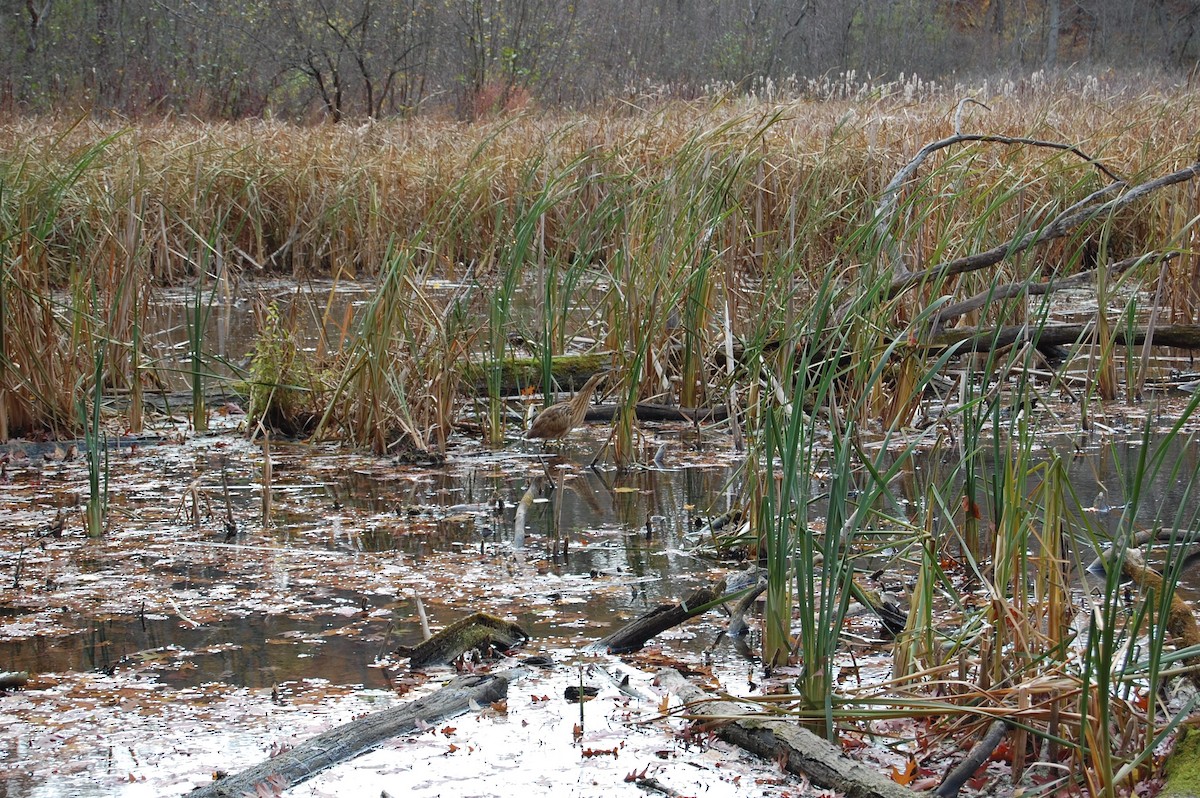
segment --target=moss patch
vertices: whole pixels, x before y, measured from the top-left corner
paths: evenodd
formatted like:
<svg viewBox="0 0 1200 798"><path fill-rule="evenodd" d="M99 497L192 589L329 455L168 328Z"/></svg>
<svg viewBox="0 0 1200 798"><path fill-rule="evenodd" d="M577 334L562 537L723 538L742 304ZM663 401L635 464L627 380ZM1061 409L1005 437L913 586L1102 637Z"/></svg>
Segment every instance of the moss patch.
<svg viewBox="0 0 1200 798"><path fill-rule="evenodd" d="M1177 742L1167 764L1167 784L1161 796L1179 798L1200 796L1200 731L1193 729L1187 729Z"/></svg>

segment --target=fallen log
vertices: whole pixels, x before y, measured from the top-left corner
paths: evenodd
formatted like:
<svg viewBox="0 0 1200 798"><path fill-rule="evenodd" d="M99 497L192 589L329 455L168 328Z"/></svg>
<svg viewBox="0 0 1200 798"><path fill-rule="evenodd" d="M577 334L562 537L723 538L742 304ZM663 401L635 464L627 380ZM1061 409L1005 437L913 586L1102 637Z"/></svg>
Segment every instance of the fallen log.
<svg viewBox="0 0 1200 798"><path fill-rule="evenodd" d="M640 421L685 421L690 423L722 421L728 417L728 407L704 407L690 408L652 403L639 403L635 405L635 417ZM612 420L618 408L616 404L611 405L596 405L589 408L584 419L589 422L606 422Z"/></svg>
<svg viewBox="0 0 1200 798"><path fill-rule="evenodd" d="M1002 348L1017 343L1028 342L1040 347L1092 342L1095 332L1095 324L1053 324L1040 326L1026 325L1014 325L991 329L954 329L942 331L919 343L908 345L926 352L938 352L953 348L962 353ZM1152 345L1185 349L1200 349L1200 325L1191 324L1157 325L1151 332L1145 325L1132 329L1112 328L1114 343L1126 346L1142 345L1150 335Z"/></svg>
<svg viewBox="0 0 1200 798"><path fill-rule="evenodd" d="M565 355L552 358L551 370L554 379L565 388L577 389L596 373L611 368L612 356L611 351L580 355ZM539 388L542 384L542 361L537 358L507 358L497 364L498 369L499 391L500 395L514 395L531 386ZM485 363L467 362L459 367L461 382L467 390L477 395L486 396L490 392L491 366Z"/></svg>
<svg viewBox="0 0 1200 798"><path fill-rule="evenodd" d="M1129 547L1124 550L1123 556L1119 557L1122 576L1136 584L1142 596L1152 603L1149 609L1154 622L1164 626L1170 641L1180 649L1189 648L1200 645L1200 626L1189 604L1177 593L1172 593L1170 604L1165 617L1159 617L1160 608L1158 601L1164 591L1164 577L1147 565L1140 551L1136 548ZM1088 569L1095 573L1104 573L1117 557L1117 549L1113 548L1089 565ZM1195 657L1184 661L1189 666L1200 667L1200 657ZM1200 682L1200 673L1193 673L1192 678Z"/></svg>
<svg viewBox="0 0 1200 798"><path fill-rule="evenodd" d="M955 119L955 135L925 144L907 164L894 175L882 192L882 199L874 214L874 225L877 237L883 242L885 251L890 255L890 267L897 276L912 273L897 252L896 242L890 231L899 206L900 189L912 179L917 170L932 153L962 143L974 142L1049 148L1072 153L1095 167L1113 181L1106 192L1125 185L1124 181L1095 158L1086 154L1075 145L1059 142L1023 137L1015 137L987 134L964 134L959 131L960 117L966 102L977 102L969 98L959 103Z"/></svg>
<svg viewBox="0 0 1200 798"><path fill-rule="evenodd" d="M1052 279L1047 282L1039 282L1032 278L1023 281L992 287L969 298L942 308L931 318L930 327L935 332L940 331L966 313L1003 300L1023 296L1046 295L1057 291L1078 288L1095 282L1100 269L1090 269L1061 279ZM1151 252L1143 255L1122 260L1105 267L1105 271L1110 278L1148 263L1165 264L1179 255L1175 252Z"/></svg>
<svg viewBox="0 0 1200 798"><path fill-rule="evenodd" d="M496 674L479 674L459 676L428 696L342 724L291 749L242 771L197 788L186 794L186 798L231 798L248 794L257 796L259 784L274 792L265 793L275 795L310 778L322 770L353 758L391 738L412 730L419 722L434 723L465 712L474 704L485 706L506 696L509 684L525 674L524 669L516 668Z"/></svg>
<svg viewBox="0 0 1200 798"><path fill-rule="evenodd" d="M611 368L612 352L562 356L553 358L552 368L553 376L564 388L576 390L595 374ZM702 407L690 408L654 403L639 403L634 407L638 421L721 421L728 417L727 407ZM500 395L515 395L530 387L540 388L542 383L542 361L531 358L507 358L500 366ZM477 395L488 395L489 382L486 364L471 362L460 367L464 388ZM604 422L612 420L618 408L615 404L591 406L584 420L591 422Z"/></svg>
<svg viewBox="0 0 1200 798"><path fill-rule="evenodd" d="M714 586L698 588L677 604L663 603L588 647L614 654L630 653L641 649L647 641L660 633L707 611L718 604L725 593L725 583L723 579Z"/></svg>
<svg viewBox="0 0 1200 798"><path fill-rule="evenodd" d="M722 724L714 730L721 739L770 761L778 761L788 773L809 778L813 784L845 794L849 798L911 798L923 794L909 790L893 781L878 770L844 756L838 748L794 722L784 720L749 717L747 709L739 704L714 699L693 685L675 669L664 669L657 674L656 683L674 693L687 703L700 705L689 712L689 716L701 721L708 720Z"/></svg>

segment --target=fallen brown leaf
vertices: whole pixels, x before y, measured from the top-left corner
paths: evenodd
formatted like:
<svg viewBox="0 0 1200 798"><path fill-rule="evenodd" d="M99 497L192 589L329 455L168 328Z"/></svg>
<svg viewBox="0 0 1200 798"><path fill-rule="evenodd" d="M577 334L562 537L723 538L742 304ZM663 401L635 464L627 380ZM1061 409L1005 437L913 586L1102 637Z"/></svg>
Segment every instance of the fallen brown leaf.
<svg viewBox="0 0 1200 798"><path fill-rule="evenodd" d="M915 760L909 758L903 770L892 766L891 779L901 785L906 786L912 783L916 777L917 773L917 764Z"/></svg>

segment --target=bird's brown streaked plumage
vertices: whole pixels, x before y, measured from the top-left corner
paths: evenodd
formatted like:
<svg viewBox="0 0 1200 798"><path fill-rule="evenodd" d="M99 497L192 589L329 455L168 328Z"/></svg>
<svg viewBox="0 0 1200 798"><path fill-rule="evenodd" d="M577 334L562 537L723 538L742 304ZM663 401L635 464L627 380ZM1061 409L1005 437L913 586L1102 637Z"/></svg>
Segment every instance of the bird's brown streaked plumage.
<svg viewBox="0 0 1200 798"><path fill-rule="evenodd" d="M581 424L587 411L587 406L598 384L608 375L604 371L593 374L574 397L569 400L557 403L546 408L536 415L525 437L541 439L562 439L572 430Z"/></svg>

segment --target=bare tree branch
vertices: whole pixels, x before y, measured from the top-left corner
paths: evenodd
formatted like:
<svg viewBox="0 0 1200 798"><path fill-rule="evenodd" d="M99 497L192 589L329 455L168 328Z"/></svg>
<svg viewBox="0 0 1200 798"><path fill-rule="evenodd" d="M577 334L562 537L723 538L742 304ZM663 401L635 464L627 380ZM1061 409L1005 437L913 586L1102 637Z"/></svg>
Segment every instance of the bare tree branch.
<svg viewBox="0 0 1200 798"><path fill-rule="evenodd" d="M1067 209L1045 226L1035 231L1019 235L992 249L948 261L918 272L909 272L894 278L887 295L894 296L913 287L930 281L987 268L1032 247L1064 236L1088 221L1113 213L1162 188L1200 178L1200 162L1190 166L1137 185L1113 199L1102 202L1094 201L1120 188L1123 184L1113 184L1098 191Z"/></svg>
<svg viewBox="0 0 1200 798"><path fill-rule="evenodd" d="M883 191L882 198L874 216L875 233L883 243L891 261L889 265L895 275L905 275L910 271L896 250L895 242L890 232L896 212L900 190L911 178L928 157L935 152L960 143L975 142L1030 146L1054 149L1072 153L1096 168L1116 184L1123 185L1124 181L1096 159L1086 154L1075 145L1024 137L1014 137L985 134L956 134L952 136L927 144L901 169L896 173Z"/></svg>

